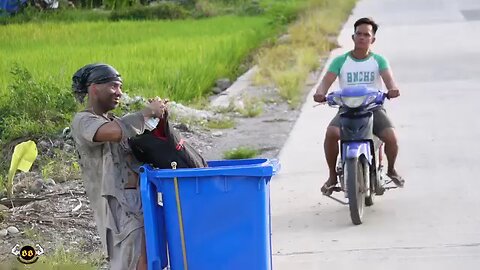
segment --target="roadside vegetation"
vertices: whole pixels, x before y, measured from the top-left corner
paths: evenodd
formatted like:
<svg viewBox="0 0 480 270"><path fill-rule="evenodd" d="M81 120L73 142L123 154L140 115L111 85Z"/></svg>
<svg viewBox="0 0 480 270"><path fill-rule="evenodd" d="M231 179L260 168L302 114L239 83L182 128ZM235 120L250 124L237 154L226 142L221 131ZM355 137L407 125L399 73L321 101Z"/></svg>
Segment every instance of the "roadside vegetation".
<svg viewBox="0 0 480 270"><path fill-rule="evenodd" d="M234 148L225 152L222 156L226 159L245 159L252 158L258 155L259 151L256 149L251 148L246 146L242 146L238 148Z"/></svg>
<svg viewBox="0 0 480 270"><path fill-rule="evenodd" d="M260 68L256 82L275 86L294 109L301 101L303 84L309 72L319 67L319 58L336 45L332 41L354 4L355 0L190 0L184 1L165 1L148 7L134 1L104 1L103 8L93 10L90 5L82 8L40 12L29 8L14 16L0 18L0 87L0 183L8 169L11 150L15 143L28 138L38 139L61 134L62 130L69 125L73 113L79 109L70 92L71 76L81 66L94 62L106 62L116 67L124 79L124 90L131 96L140 95L144 97L160 96L184 103L191 104L202 102L210 93L210 89L218 78L234 79L255 63ZM41 159L41 172L47 176L68 174L78 175L77 164L69 157L63 157L59 160L68 160L64 167L55 165L52 159ZM261 100L248 99L238 113L245 117L255 117L262 113ZM208 124L210 128L226 128L234 126L234 120ZM240 154L229 154L226 158L233 156L248 157L253 152L240 150Z"/></svg>
<svg viewBox="0 0 480 270"><path fill-rule="evenodd" d="M0 199L2 194L13 148L18 143L27 139L50 141L61 137L62 130L69 125L73 113L80 109L70 92L71 76L81 66L94 62L106 62L116 67L125 79L124 90L131 96L139 95L145 97L159 96L190 105L204 107L212 86L218 78L235 78L254 65L258 66L257 83L275 87L292 108L298 108L304 94L304 82L310 72L320 67L319 59L335 47L335 38L356 0L198 0L162 1L151 6L142 5L140 0L111 0L85 1L73 1L78 8L39 12L31 7L12 17L0 16L0 130ZM101 254L60 245L46 252L35 265L38 269L97 269L106 263ZM81 176L74 152L52 147L48 155L38 157L33 166L43 177L59 183ZM244 96L242 107L229 106L224 113L236 113L244 117L256 117L262 114L264 104L277 101ZM258 156L262 151L248 146L241 146L222 153L225 159L243 159ZM209 129L217 130L235 127L234 117L197 123ZM25 231L23 237L35 242L41 240L41 232L31 229ZM1 262L10 269L23 269L13 257L11 262ZM0 224L7 213L0 211ZM194 124L195 119L185 119L186 124Z"/></svg>
<svg viewBox="0 0 480 270"><path fill-rule="evenodd" d="M260 70L255 77L258 84L269 84L277 87L282 97L290 103L292 108L296 107L301 103L304 91L304 84L309 73L319 68L319 57L325 57L330 51L336 47L336 37L343 23L348 16L356 1L354 0L313 0L309 2L309 8L299 16L298 20L290 25L280 41L271 47L261 49L254 60L258 65Z"/></svg>

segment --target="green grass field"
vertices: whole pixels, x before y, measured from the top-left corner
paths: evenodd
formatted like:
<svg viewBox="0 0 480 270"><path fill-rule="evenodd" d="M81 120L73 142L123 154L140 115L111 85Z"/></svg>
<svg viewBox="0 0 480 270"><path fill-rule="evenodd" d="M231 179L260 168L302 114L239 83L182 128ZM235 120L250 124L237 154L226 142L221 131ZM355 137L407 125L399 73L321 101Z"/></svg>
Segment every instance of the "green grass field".
<svg viewBox="0 0 480 270"><path fill-rule="evenodd" d="M89 63L102 62L114 65L124 78L124 91L130 95L157 96L189 104L208 94L216 79L227 77L233 79L253 63L259 65L261 81L277 86L280 94L294 107L300 102L304 81L309 71L318 68L318 56L327 53L334 45L327 39L335 34L357 0L258 0L264 12L256 13L256 8L246 5L251 0L198 0L196 7L200 7L201 14L210 14L210 18L178 20L109 21L109 11L75 10L56 13L26 14L13 19L3 18L0 23L0 189L9 164L8 148L4 147L18 138L36 138L57 134L70 123L73 114L78 108L71 94L71 77L76 70ZM276 44L270 41L281 33L289 35L288 42ZM253 116L262 113L253 104L242 115ZM220 128L234 125L234 121L225 123L209 123L211 128ZM240 149L240 155L254 155ZM237 151L233 151L230 155L235 156ZM250 65L240 65L246 62Z"/></svg>
<svg viewBox="0 0 480 270"><path fill-rule="evenodd" d="M69 124L73 113L78 110L71 93L71 78L75 71L86 64L103 62L113 65L122 75L124 82L124 91L131 96L140 95L147 97L159 96L184 103L201 104L217 79L227 77L234 79L249 66L257 49L283 31L288 22L292 21L308 1L326 1L322 0L260 0L264 12L259 13L247 11L243 5L244 0L230 3L218 1L202 0L202 14L213 14L204 19L166 20L128 20L113 22L97 14L92 17L92 10L43 14L37 17L34 12L0 26L0 112L0 147L17 138L35 138L56 134Z"/></svg>
<svg viewBox="0 0 480 270"><path fill-rule="evenodd" d="M159 21L87 22L63 24L55 23L9 25L0 27L0 92L4 91L9 83L11 67L16 63L30 71L36 80L53 79L62 87L70 88L72 74L83 65L94 62L106 62L117 68L124 79L124 89L129 93L147 96L161 96L180 101L188 101L203 95L218 77L232 77L240 64L251 51L274 34L276 27L270 24L270 20L264 17L246 17L224 16L201 20Z"/></svg>

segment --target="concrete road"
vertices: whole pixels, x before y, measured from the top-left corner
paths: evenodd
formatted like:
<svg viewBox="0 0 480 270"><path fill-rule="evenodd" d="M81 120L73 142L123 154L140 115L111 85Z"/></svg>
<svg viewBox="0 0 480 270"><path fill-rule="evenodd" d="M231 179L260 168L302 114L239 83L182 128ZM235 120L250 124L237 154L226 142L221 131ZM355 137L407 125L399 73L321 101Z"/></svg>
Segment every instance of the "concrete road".
<svg viewBox="0 0 480 270"><path fill-rule="evenodd" d="M323 153L323 139L326 126L335 113L335 109L324 106L313 108L312 92L303 107L301 115L280 155L283 171L271 181L274 270L313 269L480 269L480 123L478 111L480 102L480 0L360 0L339 36L341 48L333 52L332 57L352 48L353 21L361 17L372 16L380 25L374 50L389 60L403 96L386 104L388 112L397 128L400 144L398 168L407 181L405 189L389 191L365 212L365 223L359 226L352 225L347 208L321 195L320 188L328 175Z"/></svg>

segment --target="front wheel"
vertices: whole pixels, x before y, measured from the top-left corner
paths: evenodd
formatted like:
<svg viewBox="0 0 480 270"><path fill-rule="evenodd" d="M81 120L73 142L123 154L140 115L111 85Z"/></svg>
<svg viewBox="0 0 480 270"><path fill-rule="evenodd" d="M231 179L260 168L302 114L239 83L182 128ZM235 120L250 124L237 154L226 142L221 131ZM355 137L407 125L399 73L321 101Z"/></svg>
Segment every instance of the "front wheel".
<svg viewBox="0 0 480 270"><path fill-rule="evenodd" d="M369 193L366 186L365 191L367 193L365 199L365 205L367 206L371 206L374 204L375 200L375 192L377 184L375 173L373 170L370 170L370 164L364 159L362 159L364 180L364 183L369 183Z"/></svg>
<svg viewBox="0 0 480 270"><path fill-rule="evenodd" d="M363 215L365 198L365 189L363 167L359 159L355 158L346 160L345 165L345 169L344 173L345 177L347 190L347 194L349 205L351 219L354 225L358 225L362 223L362 219Z"/></svg>

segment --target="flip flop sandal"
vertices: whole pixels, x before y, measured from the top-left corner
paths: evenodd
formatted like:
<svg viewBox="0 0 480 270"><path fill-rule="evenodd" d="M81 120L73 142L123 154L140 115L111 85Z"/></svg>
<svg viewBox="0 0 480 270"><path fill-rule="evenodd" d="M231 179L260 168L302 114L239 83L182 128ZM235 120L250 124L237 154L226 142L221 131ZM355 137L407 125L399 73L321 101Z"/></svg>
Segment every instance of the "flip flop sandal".
<svg viewBox="0 0 480 270"><path fill-rule="evenodd" d="M333 192L336 191L336 183L332 185L328 186L326 182L322 187L321 190L322 194L326 196L328 196L332 195Z"/></svg>
<svg viewBox="0 0 480 270"><path fill-rule="evenodd" d="M391 175L387 174L387 175L392 181L395 185L401 188L403 188L405 183L405 181L401 176L397 175Z"/></svg>

